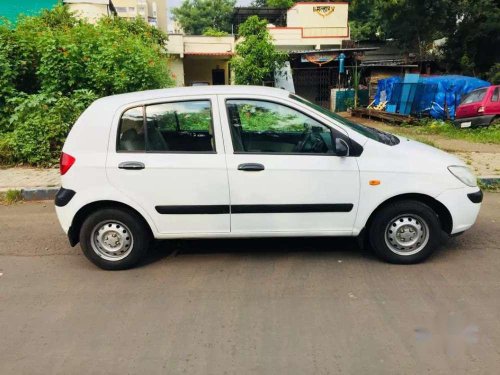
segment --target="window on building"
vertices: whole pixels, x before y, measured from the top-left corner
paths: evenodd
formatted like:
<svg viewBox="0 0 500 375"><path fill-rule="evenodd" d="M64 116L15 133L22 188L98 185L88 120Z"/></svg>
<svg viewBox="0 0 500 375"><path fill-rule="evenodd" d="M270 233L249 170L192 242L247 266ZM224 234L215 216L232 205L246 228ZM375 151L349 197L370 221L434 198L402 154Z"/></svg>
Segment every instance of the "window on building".
<svg viewBox="0 0 500 375"><path fill-rule="evenodd" d="M272 102L256 100L228 100L226 104L229 118L234 152L267 153L327 154L334 152L332 129L320 123L314 119L296 110L284 105Z"/></svg>

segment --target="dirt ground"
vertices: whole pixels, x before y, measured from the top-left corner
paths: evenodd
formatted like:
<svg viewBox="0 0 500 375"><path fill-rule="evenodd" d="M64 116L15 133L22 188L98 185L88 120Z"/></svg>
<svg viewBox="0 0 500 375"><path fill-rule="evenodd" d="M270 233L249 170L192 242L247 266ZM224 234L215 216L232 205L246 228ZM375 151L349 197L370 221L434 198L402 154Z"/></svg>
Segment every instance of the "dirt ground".
<svg viewBox="0 0 500 375"><path fill-rule="evenodd" d="M419 135L419 140L431 142L438 147L459 157L473 169L477 176L484 177L500 177L500 145L469 142L465 140L450 139L439 135ZM351 117L349 113L345 112L339 114L355 122L395 134L399 134L397 126L370 119L355 117Z"/></svg>

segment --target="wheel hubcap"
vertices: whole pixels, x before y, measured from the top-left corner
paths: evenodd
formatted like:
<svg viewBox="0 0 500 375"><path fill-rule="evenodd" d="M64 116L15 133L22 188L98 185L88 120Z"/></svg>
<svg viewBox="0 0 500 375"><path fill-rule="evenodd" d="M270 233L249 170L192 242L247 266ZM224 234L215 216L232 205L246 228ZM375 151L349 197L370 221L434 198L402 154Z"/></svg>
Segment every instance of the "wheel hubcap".
<svg viewBox="0 0 500 375"><path fill-rule="evenodd" d="M129 229L123 223L116 221L106 221L97 225L92 232L92 248L97 255L107 260L116 261L123 259L131 252L133 245L133 238Z"/></svg>
<svg viewBox="0 0 500 375"><path fill-rule="evenodd" d="M402 215L392 220L387 227L385 235L386 243L390 250L399 255L411 255L419 252L425 247L429 239L429 231L427 223L423 219L416 215L408 215Z"/></svg>

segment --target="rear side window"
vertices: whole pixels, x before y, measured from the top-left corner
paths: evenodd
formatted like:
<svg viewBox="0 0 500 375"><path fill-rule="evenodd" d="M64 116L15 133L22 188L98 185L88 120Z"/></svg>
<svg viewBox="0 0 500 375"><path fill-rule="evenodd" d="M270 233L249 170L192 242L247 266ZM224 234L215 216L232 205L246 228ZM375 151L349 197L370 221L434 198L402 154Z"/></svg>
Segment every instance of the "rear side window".
<svg viewBox="0 0 500 375"><path fill-rule="evenodd" d="M122 116L120 122L119 134L117 148L120 151L145 151L144 117L143 116L143 107L138 107L127 110Z"/></svg>
<svg viewBox="0 0 500 375"><path fill-rule="evenodd" d="M465 96L461 104L468 104L482 101L487 91L486 87L485 89L481 89L473 91Z"/></svg>
<svg viewBox="0 0 500 375"><path fill-rule="evenodd" d="M145 106L126 111L122 117L119 133L118 146L118 151L174 152L215 152L215 146L212 120L211 103L207 99L197 101L185 101L155 104ZM127 123L131 110L136 117L141 117L136 122L135 133L127 134ZM129 138L135 141L130 143Z"/></svg>

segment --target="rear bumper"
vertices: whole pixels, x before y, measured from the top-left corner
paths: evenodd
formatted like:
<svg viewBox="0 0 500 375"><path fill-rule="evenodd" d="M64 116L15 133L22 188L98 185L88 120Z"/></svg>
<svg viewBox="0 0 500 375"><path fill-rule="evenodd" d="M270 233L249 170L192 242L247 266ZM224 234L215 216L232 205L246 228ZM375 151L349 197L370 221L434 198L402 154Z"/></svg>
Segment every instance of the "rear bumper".
<svg viewBox="0 0 500 375"><path fill-rule="evenodd" d="M493 115L483 115L481 116L470 117L464 118L458 118L454 120L454 125L459 128L477 127L482 126L488 126L491 122L495 116Z"/></svg>
<svg viewBox="0 0 500 375"><path fill-rule="evenodd" d="M477 187L463 187L465 188L454 189L445 191L436 197L439 202L443 203L450 213L453 221L451 235L457 234L466 230L473 226L479 213L483 196L481 190Z"/></svg>

